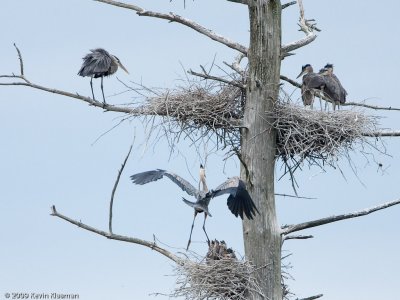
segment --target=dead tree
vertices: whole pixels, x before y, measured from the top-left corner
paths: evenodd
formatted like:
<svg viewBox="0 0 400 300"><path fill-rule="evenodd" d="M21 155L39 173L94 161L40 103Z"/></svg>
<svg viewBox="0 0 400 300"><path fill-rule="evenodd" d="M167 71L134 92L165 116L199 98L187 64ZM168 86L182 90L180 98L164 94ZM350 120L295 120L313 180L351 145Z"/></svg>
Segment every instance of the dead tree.
<svg viewBox="0 0 400 300"><path fill-rule="evenodd" d="M315 158L315 154L326 148L326 144L320 145L325 138L310 141L318 147L304 151L286 147L281 152L282 138L288 136L282 128L292 128L297 121L289 121L282 125L276 112L291 109L280 106L280 79L299 87L297 82L280 74L281 61L295 50L305 46L315 40L317 27L305 18L302 1L298 1L300 13L299 27L306 37L286 45L281 44L282 29L281 24L282 10L297 2L283 3L279 0L227 0L244 5L249 11L250 27L250 43L247 47L220 35L195 22L173 13L161 13L144 9L135 5L111 0L93 0L109 5L135 11L138 16L152 17L182 24L206 36L239 52L239 57L233 64L227 64L233 71L235 75L228 79L212 75L203 68L201 72L189 71L192 75L223 84L223 88L214 93L214 86L207 88L193 86L181 91L165 91L147 98L138 106L116 106L102 103L88 97L73 93L47 87L32 82L25 76L22 55L16 46L20 63L19 75L0 75L2 80L16 80L11 82L1 82L0 86L25 86L51 93L58 94L85 102L97 108L125 114L129 117L156 116L167 118L188 135L200 128L205 127L236 154L241 163L241 178L246 181L248 189L261 214L253 221L243 221L243 228L246 259L255 265L254 280L258 282L260 291L255 293L247 292L247 299L270 299L279 300L283 298L281 264L281 248L283 241L290 239L303 239L312 237L291 234L305 229L341 220L366 215L375 211L399 204L399 200L386 203L377 207L350 214L341 215L282 227L278 224L276 216L274 183L275 163L278 158L289 158L298 155L302 155L301 159L307 158L325 160L325 156ZM115 234L112 230L112 204L114 195L123 167L119 173L111 198L109 231L100 230L61 214L52 206L52 215L60 218L84 229L108 238L142 245L150 248L162 254L181 266L185 265L185 260L159 246L155 240L151 242ZM400 136L400 131L384 131L374 128L363 131L364 127L357 131L357 137ZM354 138L347 139L340 137L332 140L332 144L342 147L343 143L351 144ZM399 110L395 108L385 108L357 103L346 104L376 109ZM244 57L248 57L248 69L240 68L240 60ZM310 115L300 110L296 116L301 120ZM291 176L296 166L288 166ZM316 299L322 296L317 295L306 299ZM293 109L288 115L294 116Z"/></svg>

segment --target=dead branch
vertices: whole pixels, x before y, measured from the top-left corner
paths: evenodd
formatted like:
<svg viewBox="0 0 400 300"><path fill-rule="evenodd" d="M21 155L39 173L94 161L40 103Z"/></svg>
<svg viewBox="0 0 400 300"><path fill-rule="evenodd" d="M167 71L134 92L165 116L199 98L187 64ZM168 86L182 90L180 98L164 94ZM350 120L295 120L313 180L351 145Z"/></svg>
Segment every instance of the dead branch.
<svg viewBox="0 0 400 300"><path fill-rule="evenodd" d="M248 5L248 0L227 0L227 1L241 4Z"/></svg>
<svg viewBox="0 0 400 300"><path fill-rule="evenodd" d="M128 152L118 172L117 178L113 188L110 201L109 216L109 232L112 233L112 224L113 206L114 196L119 183L120 178L127 161L130 155L134 142L133 142L130 147Z"/></svg>
<svg viewBox="0 0 400 300"><path fill-rule="evenodd" d="M302 84L297 82L296 81L285 76L284 75L280 75L280 79L281 79L288 82L292 85L298 88L302 88L301 87Z"/></svg>
<svg viewBox="0 0 400 300"><path fill-rule="evenodd" d="M314 236L310 235L285 235L283 239L283 240L298 239L307 239L314 238Z"/></svg>
<svg viewBox="0 0 400 300"><path fill-rule="evenodd" d="M64 215L59 213L56 209L54 205L51 208L51 215L62 219L81 228L92 232L105 237L109 239L117 240L130 243L141 245L149 248L165 256L175 262L176 264L181 265L183 264L183 260L167 250L158 246L155 242L149 242L141 239L119 235L100 230L93 227L85 224L79 221L74 220Z"/></svg>
<svg viewBox="0 0 400 300"><path fill-rule="evenodd" d="M283 46L281 52L282 58L283 58L288 55L288 53L292 51L305 46L309 44L316 39L316 35L314 31L319 31L319 30L314 23L311 23L311 20L306 20L304 14L304 9L303 5L302 0L298 0L299 8L300 12L300 16L298 25L300 26L300 30L304 32L306 36L303 38L299 40Z"/></svg>
<svg viewBox="0 0 400 300"><path fill-rule="evenodd" d="M323 294L318 294L320 295L310 296L312 297L302 298L303 299L296 298L296 300L313 300L323 297Z"/></svg>
<svg viewBox="0 0 400 300"><path fill-rule="evenodd" d="M382 107L373 105L363 104L365 103L353 102L347 102L343 104L339 104L342 106L358 106L372 109L377 110L383 110L396 111L400 111L400 108L391 107Z"/></svg>
<svg viewBox="0 0 400 300"><path fill-rule="evenodd" d="M171 12L167 14L152 11L148 11L138 6L116 1L110 0L92 0L94 1L103 3L136 11L139 16L153 17L167 20L171 22L174 22L182 24L212 39L229 47L247 55L248 49L244 46L212 31L195 22L175 14Z"/></svg>
<svg viewBox="0 0 400 300"><path fill-rule="evenodd" d="M279 196L293 198L303 199L314 200L318 198L307 197L305 197L294 195L284 194L278 193L273 194L276 196Z"/></svg>
<svg viewBox="0 0 400 300"><path fill-rule="evenodd" d="M389 202L367 209L366 209L352 213L345 214L333 216L306 222L298 224L292 225L287 225L283 226L281 234L286 235L290 233L299 231L310 228L324 225L330 223L348 219L353 218L364 216L377 211L385 209L400 203L400 199L393 201Z"/></svg>
<svg viewBox="0 0 400 300"><path fill-rule="evenodd" d="M393 130L391 131L379 131L369 132L363 133L364 136L371 137L395 137L400 136L400 130Z"/></svg>
<svg viewBox="0 0 400 300"><path fill-rule="evenodd" d="M203 73L199 73L192 70L189 70L188 73L194 76L200 77L206 79L217 81L230 85L240 88L245 89L246 87L242 83L237 81L233 81L227 80L223 78L211 75L208 73L203 71Z"/></svg>
<svg viewBox="0 0 400 300"><path fill-rule="evenodd" d="M293 1L283 4L282 5L282 9L284 9L297 3L297 1Z"/></svg>

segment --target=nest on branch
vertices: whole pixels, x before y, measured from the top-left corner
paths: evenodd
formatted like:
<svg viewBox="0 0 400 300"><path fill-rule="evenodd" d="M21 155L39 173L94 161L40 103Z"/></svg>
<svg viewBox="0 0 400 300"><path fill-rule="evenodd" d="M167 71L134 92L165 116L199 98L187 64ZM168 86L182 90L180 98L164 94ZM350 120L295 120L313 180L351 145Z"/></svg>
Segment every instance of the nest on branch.
<svg viewBox="0 0 400 300"><path fill-rule="evenodd" d="M370 146L377 150L375 143L366 135L376 130L379 118L365 115L361 110L342 110L330 112L315 110L310 110L292 103L289 98L279 100L273 112L265 112L277 133L277 158L281 158L287 167L293 171L304 161L322 167L326 164L336 167L338 158L342 156L349 158L349 152L353 150L358 146ZM240 149L240 135L239 128L247 126L243 122L243 110L245 103L245 91L241 88L225 84L206 85L197 82L169 93L164 92L161 96L149 98L141 107L141 111L154 115L165 117L163 123L168 131L168 135L177 141L183 134L195 142L199 140L199 131L201 137L208 137L217 136L217 149L227 149L238 154Z"/></svg>
<svg viewBox="0 0 400 300"><path fill-rule="evenodd" d="M273 113L275 120L273 125L277 133L277 154L285 163L291 160L294 164L305 160L312 164L320 165L326 163L334 166L339 156L346 156L358 146L370 146L376 149L376 147L365 135L376 130L378 123L378 118L373 116L367 116L363 112L355 110L343 110L330 112L311 110L289 103L278 103Z"/></svg>
<svg viewBox="0 0 400 300"><path fill-rule="evenodd" d="M194 261L187 259L183 265L177 265L174 272L177 277L177 282L175 290L169 297L182 297L188 300L214 299L229 300L241 300L247 299L247 293L262 293L254 275L255 269L249 262L242 260L238 260L231 249L227 249L224 242L213 241L210 245L206 258L198 259Z"/></svg>
<svg viewBox="0 0 400 300"><path fill-rule="evenodd" d="M173 91L164 91L155 97L148 97L145 103L141 104L137 109L141 115L149 115L161 117L161 127L166 135L170 140L170 144L176 144L182 136L193 141L194 145L205 137L207 141L216 136L216 149L223 149L227 148L230 150L236 149L240 143L239 128L243 117L244 91L240 88L224 84L204 84L197 81L186 86L177 88Z"/></svg>

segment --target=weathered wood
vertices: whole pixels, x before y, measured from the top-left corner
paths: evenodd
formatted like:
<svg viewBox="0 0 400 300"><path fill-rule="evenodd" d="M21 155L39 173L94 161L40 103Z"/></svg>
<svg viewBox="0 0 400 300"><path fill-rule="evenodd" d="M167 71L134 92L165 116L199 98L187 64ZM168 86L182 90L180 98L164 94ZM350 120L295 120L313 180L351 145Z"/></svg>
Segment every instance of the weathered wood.
<svg viewBox="0 0 400 300"><path fill-rule="evenodd" d="M241 158L242 162L241 173L242 179L246 180L248 189L261 214L256 216L252 221L244 220L243 229L246 258L254 263L258 269L258 278L264 297L259 294L248 295L250 300L265 299L282 300L281 275L281 242L280 229L277 222L276 215L274 192L274 176L276 145L275 131L271 126L271 113L268 117L265 111L271 111L278 98L280 76L281 22L281 1L273 1L257 0L249 2L250 34L249 63L249 77L244 118L247 129L242 129L241 136L242 142Z"/></svg>

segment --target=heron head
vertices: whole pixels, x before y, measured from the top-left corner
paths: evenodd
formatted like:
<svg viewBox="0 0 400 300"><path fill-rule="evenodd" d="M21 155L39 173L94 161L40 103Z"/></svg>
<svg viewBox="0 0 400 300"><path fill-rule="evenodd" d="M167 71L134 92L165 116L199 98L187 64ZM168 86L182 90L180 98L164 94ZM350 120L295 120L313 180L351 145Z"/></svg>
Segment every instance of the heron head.
<svg viewBox="0 0 400 300"><path fill-rule="evenodd" d="M328 75L329 75L329 69L325 67L321 69L320 69L318 74L321 75L325 76Z"/></svg>
<svg viewBox="0 0 400 300"><path fill-rule="evenodd" d="M330 74L333 73L333 69L334 65L329 63L328 63L323 67L328 70Z"/></svg>
<svg viewBox="0 0 400 300"><path fill-rule="evenodd" d="M307 65L303 65L302 68L301 72L300 73L296 78L298 78L305 74L312 72L313 72L313 69L311 65L309 64L305 64Z"/></svg>
<svg viewBox="0 0 400 300"><path fill-rule="evenodd" d="M121 70L122 69L128 74L129 74L128 70L124 67L118 58L119 57L117 57L113 55L113 57L115 60L115 61L120 68L121 66Z"/></svg>

